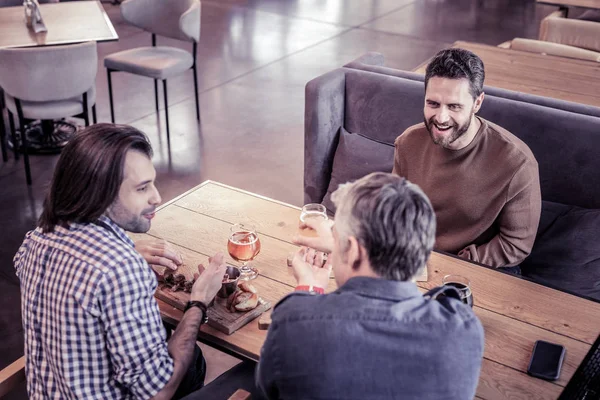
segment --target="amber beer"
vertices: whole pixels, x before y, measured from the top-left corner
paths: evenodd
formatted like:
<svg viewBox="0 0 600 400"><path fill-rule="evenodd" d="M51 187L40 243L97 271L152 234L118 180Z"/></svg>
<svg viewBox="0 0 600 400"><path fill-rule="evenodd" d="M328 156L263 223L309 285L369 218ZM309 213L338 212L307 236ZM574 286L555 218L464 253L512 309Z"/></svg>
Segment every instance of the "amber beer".
<svg viewBox="0 0 600 400"><path fill-rule="evenodd" d="M229 238L227 248L231 257L237 261L245 262L254 259L255 256L259 254L261 247L260 241L257 234L251 231L236 231L238 232L233 232Z"/></svg>
<svg viewBox="0 0 600 400"><path fill-rule="evenodd" d="M325 207L320 204L308 204L303 207L300 217L299 226L299 234L304 236L313 237L317 237L318 235L316 231L311 228L304 226L305 222L309 220L315 221L323 221L328 219Z"/></svg>

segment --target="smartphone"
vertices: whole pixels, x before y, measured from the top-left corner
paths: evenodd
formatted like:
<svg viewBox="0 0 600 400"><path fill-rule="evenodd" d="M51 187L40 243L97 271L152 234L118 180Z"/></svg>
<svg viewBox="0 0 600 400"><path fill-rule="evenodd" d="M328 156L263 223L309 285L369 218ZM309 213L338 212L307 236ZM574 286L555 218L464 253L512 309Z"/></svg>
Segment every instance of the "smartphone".
<svg viewBox="0 0 600 400"><path fill-rule="evenodd" d="M532 376L547 380L557 380L560 375L561 368L565 354L565 348L561 345L556 344L540 340L535 342L535 343L527 373Z"/></svg>

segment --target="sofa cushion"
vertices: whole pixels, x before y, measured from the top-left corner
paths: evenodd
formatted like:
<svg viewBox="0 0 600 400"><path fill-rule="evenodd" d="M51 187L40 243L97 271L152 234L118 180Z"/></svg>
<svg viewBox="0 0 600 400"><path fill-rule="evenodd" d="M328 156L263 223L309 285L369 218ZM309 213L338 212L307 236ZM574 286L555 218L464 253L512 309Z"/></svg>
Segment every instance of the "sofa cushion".
<svg viewBox="0 0 600 400"><path fill-rule="evenodd" d="M341 129L339 142L335 153L332 170L331 177L327 191L322 203L331 213L335 213L335 207L331 200L331 195L337 188L340 184L355 180L374 172L391 172L393 167L394 151L394 147L393 143L380 142L363 136L356 133L349 133L342 127Z"/></svg>
<svg viewBox="0 0 600 400"><path fill-rule="evenodd" d="M543 201L541 218L535 243L530 255L521 265L522 274L541 283L548 283L557 287L600 300L600 246L598 240L600 236L600 209L588 209L551 202Z"/></svg>

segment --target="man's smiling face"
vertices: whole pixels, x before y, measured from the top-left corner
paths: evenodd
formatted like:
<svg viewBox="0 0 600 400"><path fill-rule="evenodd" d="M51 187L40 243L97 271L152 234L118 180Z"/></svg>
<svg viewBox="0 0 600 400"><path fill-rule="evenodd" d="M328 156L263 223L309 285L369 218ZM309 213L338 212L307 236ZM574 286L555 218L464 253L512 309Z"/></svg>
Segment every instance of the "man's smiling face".
<svg viewBox="0 0 600 400"><path fill-rule="evenodd" d="M473 128L474 115L478 110L483 99L483 93L475 99L471 96L469 81L465 79L452 79L437 77L432 77L428 82L425 95L424 114L424 122L432 140L436 144L449 149L460 149L469 144L476 132L470 132L469 128ZM468 131L472 135L465 135Z"/></svg>

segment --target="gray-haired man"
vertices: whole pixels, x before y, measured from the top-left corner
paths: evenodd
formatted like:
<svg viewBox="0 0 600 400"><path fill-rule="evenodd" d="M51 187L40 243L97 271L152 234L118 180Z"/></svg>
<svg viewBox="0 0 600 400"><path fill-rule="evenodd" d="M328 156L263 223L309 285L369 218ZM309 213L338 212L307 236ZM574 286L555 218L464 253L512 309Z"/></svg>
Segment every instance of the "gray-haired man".
<svg viewBox="0 0 600 400"><path fill-rule="evenodd" d="M471 399L475 395L483 352L483 328L470 308L454 298L445 297L438 301L424 298L412 281L425 265L435 241L435 214L428 199L420 189L403 178L391 174L375 173L339 188L332 197L337 209L335 224L325 223L310 226L318 231L319 238L296 238L298 243L330 254L327 264L322 268L322 255L314 250L300 249L293 261L293 270L300 286L311 288L314 294L327 286L331 268L340 289L328 295L311 295L305 291L297 291L283 299L275 308L270 329L262 351L257 376L257 384L268 398L337 399Z"/></svg>

